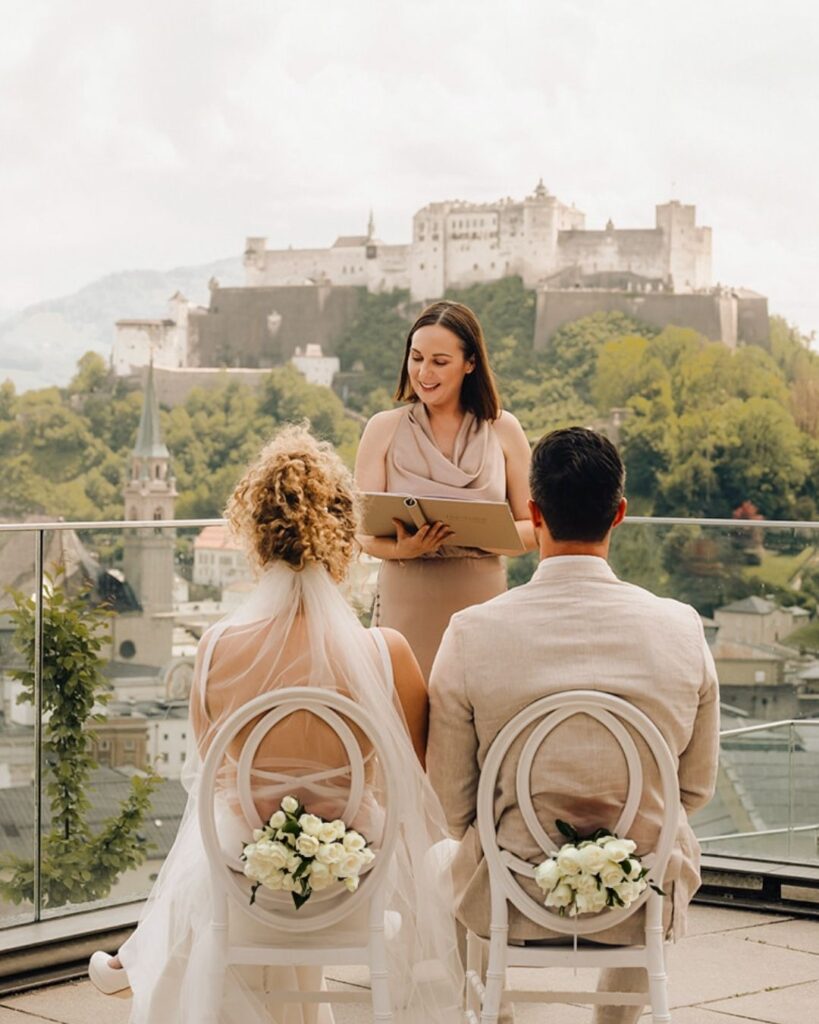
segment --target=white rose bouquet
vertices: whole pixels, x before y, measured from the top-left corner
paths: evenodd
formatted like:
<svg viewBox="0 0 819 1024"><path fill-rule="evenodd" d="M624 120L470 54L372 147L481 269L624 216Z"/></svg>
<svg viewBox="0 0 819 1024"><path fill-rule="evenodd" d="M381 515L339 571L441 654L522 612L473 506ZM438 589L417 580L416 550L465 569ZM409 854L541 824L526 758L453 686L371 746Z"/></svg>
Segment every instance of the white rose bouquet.
<svg viewBox="0 0 819 1024"><path fill-rule="evenodd" d="M343 884L350 893L358 889L360 872L373 862L375 855L363 835L347 827L342 820L327 821L307 812L294 796L286 796L264 827L253 831L253 842L243 845L244 875L255 883L251 888L250 903L254 903L258 888L262 886L272 891L290 892L298 910L314 893L335 884Z"/></svg>
<svg viewBox="0 0 819 1024"><path fill-rule="evenodd" d="M630 839L620 838L606 829L598 829L590 836L583 839L569 823L557 819L557 828L569 841L536 868L534 874L535 882L546 895L544 906L556 908L560 915L573 917L585 913L597 913L607 908L628 907L640 896L649 885L659 894L663 892L647 878L648 871L634 855L636 844Z"/></svg>

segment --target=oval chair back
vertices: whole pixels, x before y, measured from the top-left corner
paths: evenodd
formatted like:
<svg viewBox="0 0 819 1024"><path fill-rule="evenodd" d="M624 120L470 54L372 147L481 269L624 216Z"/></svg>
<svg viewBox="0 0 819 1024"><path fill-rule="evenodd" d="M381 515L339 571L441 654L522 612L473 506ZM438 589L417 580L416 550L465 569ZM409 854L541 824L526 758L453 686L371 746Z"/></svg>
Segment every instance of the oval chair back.
<svg viewBox="0 0 819 1024"><path fill-rule="evenodd" d="M642 864L650 869L650 876L660 887L676 836L679 810L679 786L675 762L662 734L644 713L623 699L607 693L589 690L574 690L540 699L527 706L503 727L492 743L481 771L477 797L477 823L482 848L488 865L492 887L529 919L544 928L569 935L586 936L616 926L643 906L653 893L649 886L630 906L572 918L548 910L521 885L517 877L534 878L535 866L498 847L494 807L494 797L499 771L512 746L522 733L535 725L522 747L516 773L516 798L524 823L545 858L559 849L543 828L534 810L531 792L531 771L537 752L555 728L575 715L588 715L607 728L621 748L628 770L628 791L622 811L613 831L622 837L627 837L640 805L643 789L643 772L638 750L626 723L644 740L657 766L663 799L663 820L653 850L639 854Z"/></svg>
<svg viewBox="0 0 819 1024"><path fill-rule="evenodd" d="M368 713L352 700L337 692L313 687L290 687L263 694L237 710L226 720L211 743L202 768L198 805L200 833L209 862L215 909L227 898L238 908L262 924L281 931L312 932L337 925L376 895L388 869L397 838L400 816L396 798L398 770L394 753L378 734ZM355 725L371 747L381 774L385 817L372 864L361 876L359 888L353 894L337 884L316 893L297 911L289 892L275 892L259 887L254 904L249 904L250 882L240 873L241 863L230 858L220 846L215 810L217 774L231 744L248 724L259 718L243 742L236 766L236 789L240 807L248 826L247 842L251 842L252 830L264 824L254 802L251 783L253 761L264 738L278 724L296 712L308 712L321 719L336 734L346 753L349 775L349 789L342 819L350 826L366 798L365 760L360 743L350 726ZM299 777L293 776L293 787L298 788Z"/></svg>

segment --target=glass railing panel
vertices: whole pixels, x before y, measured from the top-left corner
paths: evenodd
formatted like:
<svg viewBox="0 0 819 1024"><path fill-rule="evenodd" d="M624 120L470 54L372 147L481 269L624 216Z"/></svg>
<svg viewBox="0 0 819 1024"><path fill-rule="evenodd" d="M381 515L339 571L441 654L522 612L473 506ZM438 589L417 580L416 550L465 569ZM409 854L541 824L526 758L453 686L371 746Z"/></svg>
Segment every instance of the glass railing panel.
<svg viewBox="0 0 819 1024"><path fill-rule="evenodd" d="M0 928L35 920L35 866L37 862L37 821L36 758L37 742L35 688L30 672L33 651L27 656L26 647L34 644L33 629L22 630L17 609L24 607L33 612L37 587L38 533L32 530L0 531Z"/></svg>
<svg viewBox="0 0 819 1024"><path fill-rule="evenodd" d="M0 763L1 849L38 865L38 899L32 899L33 880L17 904L7 888L15 874L7 863L0 874L7 895L0 904L0 926L144 897L175 837L186 801L181 774L195 747L187 708L197 642L208 627L241 602L253 583L249 566L220 523L213 521L169 526L118 524L42 531L43 566L50 578L43 587L43 767L40 790L35 789L37 728L34 707L13 703L21 684L16 674L35 670L33 649L27 656L14 647L13 598L5 595L0 622L3 748ZM615 534L611 560L620 577L693 604L702 614L721 677L724 739L717 791L713 803L695 816L694 825L708 854L819 865L819 726L819 642L816 637L819 524L794 527L725 523L628 520ZM90 761L75 771L77 748L54 750L55 709L49 702L57 678L66 693L85 657L92 656L92 675L101 694L82 755ZM0 587L18 585L26 600L37 594L38 531L0 532ZM379 563L365 556L354 567L345 593L362 620L369 621ZM508 561L510 586L527 580L537 560L531 556ZM55 796L64 780L75 781L79 812L69 814ZM99 650L61 650L67 636L99 637ZM36 861L38 794L41 808L40 861ZM72 627L61 634L54 620L61 617ZM130 827L118 831L124 808Z"/></svg>
<svg viewBox="0 0 819 1024"><path fill-rule="evenodd" d="M621 577L660 594L693 604L702 616L720 680L723 736L717 791L711 806L694 815L695 828L707 853L819 865L819 731L806 720L819 716L819 623L816 612L819 589L819 524L777 526L748 520L727 523L626 521L613 537L612 565ZM770 722L771 728L752 729Z"/></svg>

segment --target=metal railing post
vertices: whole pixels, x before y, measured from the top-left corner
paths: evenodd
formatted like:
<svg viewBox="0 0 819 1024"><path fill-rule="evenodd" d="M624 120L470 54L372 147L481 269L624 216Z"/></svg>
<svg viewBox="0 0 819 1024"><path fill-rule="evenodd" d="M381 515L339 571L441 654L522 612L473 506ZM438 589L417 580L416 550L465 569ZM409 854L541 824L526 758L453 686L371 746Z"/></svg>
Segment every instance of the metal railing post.
<svg viewBox="0 0 819 1024"><path fill-rule="evenodd" d="M42 774L43 754L42 750L43 704L43 610L45 529L38 529L36 535L35 558L35 571L34 662L33 666L34 680L34 755L35 759L34 786L34 842L33 887L34 921L40 921L42 908L42 881L41 866L42 844Z"/></svg>

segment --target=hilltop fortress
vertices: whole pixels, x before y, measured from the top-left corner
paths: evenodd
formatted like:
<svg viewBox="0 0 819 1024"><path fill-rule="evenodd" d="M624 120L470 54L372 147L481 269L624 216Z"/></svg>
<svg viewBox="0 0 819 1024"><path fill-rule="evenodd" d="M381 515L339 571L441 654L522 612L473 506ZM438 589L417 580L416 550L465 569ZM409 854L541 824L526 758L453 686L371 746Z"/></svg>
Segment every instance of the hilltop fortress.
<svg viewBox="0 0 819 1024"><path fill-rule="evenodd" d="M117 374L129 374L153 361L159 372L157 382L165 402L167 371L227 367L250 369L281 365L309 346L320 346L325 356L334 356L334 346L355 317L362 287L373 293L408 290L412 306L445 296L448 290L520 275L525 287L536 290L535 348L544 348L561 325L599 311L619 311L660 328L670 324L689 327L734 349L738 342L765 345L768 339L767 299L755 293L711 284L711 228L697 225L695 207L675 200L656 206L653 228L619 229L610 220L602 230L586 230L584 213L557 200L540 181L531 195L519 201L510 198L479 204L458 200L429 203L414 215L410 243L386 244L377 237L371 213L366 234L340 237L327 249L268 249L265 237L248 237L244 256L245 286L226 288L211 280L209 307L196 307L179 294L173 296L166 319L118 320L112 362Z"/></svg>
<svg viewBox="0 0 819 1024"><path fill-rule="evenodd" d="M616 230L610 220L604 230L585 230L585 214L550 194L541 180L532 194L521 201L506 198L494 203L477 204L459 200L430 203L414 215L411 243L389 246L376 238L372 214L366 235L339 237L329 249L267 250L265 237L248 238L244 261L248 287L301 285L307 282L365 286L371 291L389 291L395 288L409 289L412 299L421 302L441 297L449 287L462 287L519 275L527 288L562 284L567 271L574 282L605 286L607 275L628 275L634 290L694 293L711 287L711 228L696 226L695 207L674 201L656 207L655 228Z"/></svg>

